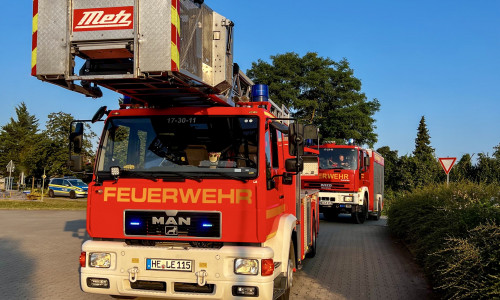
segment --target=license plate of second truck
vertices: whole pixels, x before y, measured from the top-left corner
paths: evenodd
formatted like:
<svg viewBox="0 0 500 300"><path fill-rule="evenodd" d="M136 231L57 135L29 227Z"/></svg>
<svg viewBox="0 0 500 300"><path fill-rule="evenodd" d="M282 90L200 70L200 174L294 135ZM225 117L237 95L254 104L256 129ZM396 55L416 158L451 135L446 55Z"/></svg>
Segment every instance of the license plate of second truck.
<svg viewBox="0 0 500 300"><path fill-rule="evenodd" d="M146 269L149 270L175 271L192 272L193 261L189 260L169 259L154 259L148 258L146 261Z"/></svg>

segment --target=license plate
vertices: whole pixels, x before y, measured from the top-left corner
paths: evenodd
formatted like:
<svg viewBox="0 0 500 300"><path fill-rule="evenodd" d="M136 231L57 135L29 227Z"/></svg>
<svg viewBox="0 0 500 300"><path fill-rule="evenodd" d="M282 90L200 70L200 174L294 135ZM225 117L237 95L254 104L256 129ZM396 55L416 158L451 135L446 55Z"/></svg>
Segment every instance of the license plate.
<svg viewBox="0 0 500 300"><path fill-rule="evenodd" d="M333 201L325 200L321 200L320 203L320 205L333 205L334 203Z"/></svg>
<svg viewBox="0 0 500 300"><path fill-rule="evenodd" d="M189 260L169 259L152 259L148 258L146 261L146 270L154 270L173 271L177 271L192 272L193 261Z"/></svg>

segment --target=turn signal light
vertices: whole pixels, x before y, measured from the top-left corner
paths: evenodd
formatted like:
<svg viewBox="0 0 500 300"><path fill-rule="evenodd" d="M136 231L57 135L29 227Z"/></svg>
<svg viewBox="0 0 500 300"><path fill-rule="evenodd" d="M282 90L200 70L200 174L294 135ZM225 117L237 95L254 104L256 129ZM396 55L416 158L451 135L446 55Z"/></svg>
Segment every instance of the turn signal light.
<svg viewBox="0 0 500 300"><path fill-rule="evenodd" d="M86 252L81 252L81 254L79 258L80 265L81 267L85 267L86 265Z"/></svg>
<svg viewBox="0 0 500 300"><path fill-rule="evenodd" d="M274 271L274 264L273 259L262 259L261 264L261 275L264 276L268 276L273 275Z"/></svg>

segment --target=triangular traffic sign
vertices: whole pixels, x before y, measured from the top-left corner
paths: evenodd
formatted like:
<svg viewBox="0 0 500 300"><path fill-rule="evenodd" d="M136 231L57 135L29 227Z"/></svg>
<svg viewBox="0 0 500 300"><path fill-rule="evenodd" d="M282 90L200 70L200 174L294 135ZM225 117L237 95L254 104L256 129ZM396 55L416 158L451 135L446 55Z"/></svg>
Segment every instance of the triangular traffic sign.
<svg viewBox="0 0 500 300"><path fill-rule="evenodd" d="M446 158L439 158L439 160L446 174L448 175L456 160L456 157L448 157Z"/></svg>

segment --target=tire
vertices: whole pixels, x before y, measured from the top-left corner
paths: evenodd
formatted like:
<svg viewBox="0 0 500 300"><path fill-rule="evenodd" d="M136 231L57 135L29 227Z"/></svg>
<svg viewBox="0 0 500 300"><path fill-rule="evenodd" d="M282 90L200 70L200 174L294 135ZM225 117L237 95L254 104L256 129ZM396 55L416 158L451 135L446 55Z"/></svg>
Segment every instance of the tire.
<svg viewBox="0 0 500 300"><path fill-rule="evenodd" d="M69 195L70 199L75 199L76 198L76 194L75 191L70 191Z"/></svg>
<svg viewBox="0 0 500 300"><path fill-rule="evenodd" d="M309 258L311 258L315 257L317 250L316 232L316 222L315 218L313 218L313 222L312 239L312 244L306 256Z"/></svg>
<svg viewBox="0 0 500 300"><path fill-rule="evenodd" d="M49 190L48 195L50 198L54 198L55 196L54 191L50 189Z"/></svg>
<svg viewBox="0 0 500 300"><path fill-rule="evenodd" d="M363 224L367 218L368 216L368 201L366 197L366 195L363 201L363 204L361 212L352 212L351 215L354 223L359 224Z"/></svg>
<svg viewBox="0 0 500 300"><path fill-rule="evenodd" d="M290 245L289 256L288 261L287 272L287 276L286 278L287 280L285 293L278 298L280 300L289 300L290 298L290 292L291 288L293 285L293 271L295 268L295 252L293 242L291 242Z"/></svg>

